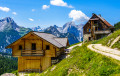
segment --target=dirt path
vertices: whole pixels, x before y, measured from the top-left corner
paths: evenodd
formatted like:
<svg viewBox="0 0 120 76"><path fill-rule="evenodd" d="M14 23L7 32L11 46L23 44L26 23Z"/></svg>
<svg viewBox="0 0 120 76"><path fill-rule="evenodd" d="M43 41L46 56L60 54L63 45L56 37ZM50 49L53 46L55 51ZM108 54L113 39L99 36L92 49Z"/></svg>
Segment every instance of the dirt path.
<svg viewBox="0 0 120 76"><path fill-rule="evenodd" d="M100 44L91 44L87 46L88 48L94 51L99 53L113 58L117 60L120 60L120 50L112 49L108 47L104 46L103 46Z"/></svg>
<svg viewBox="0 0 120 76"><path fill-rule="evenodd" d="M110 47L112 47L118 40L119 42L120 37L119 35L111 44Z"/></svg>
<svg viewBox="0 0 120 76"><path fill-rule="evenodd" d="M74 47L78 46L82 46L82 43L79 43L79 44L71 46L72 47L66 48L69 49L69 53Z"/></svg>
<svg viewBox="0 0 120 76"><path fill-rule="evenodd" d="M79 44L71 46L72 47L67 48L67 51L65 53L67 54L62 55L60 59L62 59L70 57L70 55L68 55L74 47L78 46L82 46L82 43L79 43Z"/></svg>

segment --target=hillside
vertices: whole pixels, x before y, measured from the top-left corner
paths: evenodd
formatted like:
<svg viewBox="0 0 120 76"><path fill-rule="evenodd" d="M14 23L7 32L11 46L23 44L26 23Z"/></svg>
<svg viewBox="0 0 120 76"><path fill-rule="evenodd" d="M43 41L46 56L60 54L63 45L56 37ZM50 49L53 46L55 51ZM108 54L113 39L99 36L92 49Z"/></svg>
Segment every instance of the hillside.
<svg viewBox="0 0 120 76"><path fill-rule="evenodd" d="M47 70L40 74L36 73L32 73L29 75L34 76L57 76L55 75L60 76L78 76L82 75L93 76L107 76L120 75L120 61L114 59L103 55L90 50L90 49L87 48L87 46L88 44L99 43L103 43L101 44L105 45L105 43L108 43L101 40L105 40L113 38L116 38L118 34L120 34L119 30L115 32L109 36L99 40L90 42L88 43L86 43L81 46L76 46L78 47L73 48L72 52L70 53L68 58L64 59L59 63L47 69Z"/></svg>

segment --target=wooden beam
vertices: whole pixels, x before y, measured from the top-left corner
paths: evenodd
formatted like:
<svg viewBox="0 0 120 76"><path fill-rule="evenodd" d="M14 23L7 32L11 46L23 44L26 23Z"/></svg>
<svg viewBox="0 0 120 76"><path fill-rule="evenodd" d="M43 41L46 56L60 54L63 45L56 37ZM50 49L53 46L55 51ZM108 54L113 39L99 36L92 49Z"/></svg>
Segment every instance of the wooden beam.
<svg viewBox="0 0 120 76"><path fill-rule="evenodd" d="M42 41L42 51L43 49L43 39Z"/></svg>
<svg viewBox="0 0 120 76"><path fill-rule="evenodd" d="M24 51L25 49L25 38L24 40Z"/></svg>
<svg viewBox="0 0 120 76"><path fill-rule="evenodd" d="M92 26L93 28L92 19L90 23L91 23L91 39L93 35L93 31Z"/></svg>
<svg viewBox="0 0 120 76"><path fill-rule="evenodd" d="M23 40L43 40L41 39L20 39Z"/></svg>
<svg viewBox="0 0 120 76"><path fill-rule="evenodd" d="M55 58L57 56L56 53L56 47L55 50Z"/></svg>
<svg viewBox="0 0 120 76"><path fill-rule="evenodd" d="M40 57L40 71L42 71L41 59Z"/></svg>

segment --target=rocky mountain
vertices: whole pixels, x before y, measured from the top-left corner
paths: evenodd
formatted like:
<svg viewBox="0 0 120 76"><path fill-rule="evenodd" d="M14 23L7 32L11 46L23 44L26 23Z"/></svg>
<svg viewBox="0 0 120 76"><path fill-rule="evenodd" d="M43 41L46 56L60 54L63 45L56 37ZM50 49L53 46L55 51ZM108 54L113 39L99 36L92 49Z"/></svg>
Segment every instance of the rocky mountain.
<svg viewBox="0 0 120 76"><path fill-rule="evenodd" d="M54 35L58 37L63 37L63 34L58 31L56 27L52 26L49 27L44 30L44 32L53 34ZM56 25L55 24L55 26L56 26Z"/></svg>
<svg viewBox="0 0 120 76"><path fill-rule="evenodd" d="M9 49L5 49L6 46L11 43L15 41L28 32L32 30L31 29L18 26L14 21L12 18L8 17L5 18L0 20L0 52L9 53L11 53L11 50Z"/></svg>
<svg viewBox="0 0 120 76"><path fill-rule="evenodd" d="M53 26L51 26L45 29L44 32L50 33L58 37L68 37L68 39L71 45L72 44L79 42L83 40L83 34L82 29L83 25L82 24L80 25L75 25L75 23L73 22L69 22L65 24L64 23L63 27L59 27L55 25Z"/></svg>
<svg viewBox="0 0 120 76"><path fill-rule="evenodd" d="M36 27L31 28L32 30L42 32L45 30L43 29L39 26L38 26Z"/></svg>
<svg viewBox="0 0 120 76"><path fill-rule="evenodd" d="M79 40L77 41L82 41L83 34L82 29L83 25L82 24L78 25L77 25L73 22L69 22L65 24L64 23L63 27L56 28L62 33L70 33L75 35L75 37Z"/></svg>
<svg viewBox="0 0 120 76"><path fill-rule="evenodd" d="M20 29L20 27L16 24L12 18L8 17L5 18L0 20L0 30L1 32L4 31L8 30L13 29L17 31L21 30Z"/></svg>
<svg viewBox="0 0 120 76"><path fill-rule="evenodd" d="M79 41L74 34L67 32L69 33L63 33L59 32L55 26L57 26L55 25L53 26L51 26L45 29L44 32L53 34L54 35L58 37L68 37L69 43L72 44L79 42Z"/></svg>
<svg viewBox="0 0 120 76"><path fill-rule="evenodd" d="M83 28L82 30L83 24L77 25L72 21L72 22L65 23L63 26L64 27L59 27L55 25L53 26L48 27L45 31L45 32L48 31L46 32L51 33L57 36L58 37L68 37L70 44L75 44L73 43L81 42L83 39L83 30L82 32Z"/></svg>

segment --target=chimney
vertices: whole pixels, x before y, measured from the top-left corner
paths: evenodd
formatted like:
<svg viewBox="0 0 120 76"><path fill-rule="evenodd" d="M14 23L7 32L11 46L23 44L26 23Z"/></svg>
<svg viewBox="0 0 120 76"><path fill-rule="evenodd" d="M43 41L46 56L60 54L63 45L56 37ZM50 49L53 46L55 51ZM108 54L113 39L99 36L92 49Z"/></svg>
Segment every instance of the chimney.
<svg viewBox="0 0 120 76"><path fill-rule="evenodd" d="M95 13L92 13L93 16Z"/></svg>
<svg viewBox="0 0 120 76"><path fill-rule="evenodd" d="M97 15L101 17L101 14Z"/></svg>

